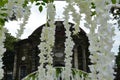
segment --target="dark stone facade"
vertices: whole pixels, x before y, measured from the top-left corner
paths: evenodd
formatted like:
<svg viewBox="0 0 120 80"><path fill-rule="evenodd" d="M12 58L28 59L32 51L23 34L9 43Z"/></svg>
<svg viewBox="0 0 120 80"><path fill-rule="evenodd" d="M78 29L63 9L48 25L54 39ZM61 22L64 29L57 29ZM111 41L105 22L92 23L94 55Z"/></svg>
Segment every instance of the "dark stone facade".
<svg viewBox="0 0 120 80"><path fill-rule="evenodd" d="M37 46L40 44L41 40L40 40L42 29L45 25L45 24L43 25L38 28L26 39L18 41L15 46L15 53L14 64L13 79L16 80L21 80L21 78L25 77L27 75L32 72L36 71L39 64L39 59L38 55L40 52L40 51ZM70 23L68 23L72 26L70 27L71 35L71 36L75 44L74 48L73 49L73 53L74 53L72 57L73 57L72 64L73 68L77 68L87 72L89 72L88 66L89 62L88 55L89 57L89 53L88 48L89 44L88 39L85 32L81 29L80 28L80 32L76 35L73 35L74 28L74 24ZM64 43L66 38L67 38L65 34L65 29L63 23L63 21L56 21L55 23L56 27L55 38L55 43L53 49L54 54L53 61L53 66L55 67L60 66L64 67L64 56L65 58L64 50L65 48Z"/></svg>

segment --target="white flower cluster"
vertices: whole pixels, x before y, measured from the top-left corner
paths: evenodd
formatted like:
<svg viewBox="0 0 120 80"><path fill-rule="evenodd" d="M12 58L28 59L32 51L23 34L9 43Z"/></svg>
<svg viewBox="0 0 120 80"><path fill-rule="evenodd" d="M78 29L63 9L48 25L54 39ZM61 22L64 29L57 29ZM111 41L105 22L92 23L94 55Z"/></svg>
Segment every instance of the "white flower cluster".
<svg viewBox="0 0 120 80"><path fill-rule="evenodd" d="M0 13L3 14L1 13L6 13L8 18L8 19L14 17L14 19L18 19L16 20L23 18L23 23L20 24L20 30L18 30L17 38L18 37L20 37L24 30L24 27L22 27L26 25L24 24L26 24L30 14L30 10L29 12L30 8L29 6L24 8L23 7L24 0L8 0L8 4L7 2L3 8L4 9L8 9L6 10L1 10L0 8ZM4 43L5 37L4 32L5 30L3 28L4 25L1 26L0 24L0 45L1 43L0 48L0 70L1 74L0 75L0 79L2 79L3 75L4 71L3 73L2 65L2 61L3 53L5 52ZM6 17L0 16L0 18L4 19Z"/></svg>
<svg viewBox="0 0 120 80"><path fill-rule="evenodd" d="M89 25L90 33L88 35L89 40L90 44L89 51L90 49L90 54L91 54L90 56L91 62L94 64L90 65L89 66L89 67L91 71L91 74L90 72L89 77L91 77L92 80L113 80L114 78L114 72L113 68L114 64L113 62L115 58L113 53L111 52L112 46L114 42L112 38L113 38L114 34L114 27L113 29L112 24L108 23L109 19L110 19L109 14L110 16L109 11L109 7L107 10L107 6L104 2L104 1L99 0L95 2L96 8L95 7L96 13L96 14L93 20L91 19L86 21L89 21ZM98 3L102 2L101 3L101 4ZM100 7L100 11L99 9Z"/></svg>
<svg viewBox="0 0 120 80"><path fill-rule="evenodd" d="M23 4L25 0L8 0L8 2L9 3L5 4L5 8L7 9L8 17L12 17L13 13L16 17L16 19L20 19L19 18L21 19L23 17L25 10L24 8L23 10Z"/></svg>
<svg viewBox="0 0 120 80"><path fill-rule="evenodd" d="M4 47L5 35L4 31L5 32L4 28L1 27L3 26L0 26L1 30L0 28L0 79L4 78L3 77L4 72L2 68L3 66L2 58L4 53L6 50Z"/></svg>
<svg viewBox="0 0 120 80"><path fill-rule="evenodd" d="M70 10L69 6L69 5L64 8L65 9L63 13L64 15L64 21L65 19L64 24L66 31L65 30L66 36L67 37L65 43L65 52L64 50L65 54L65 61L64 59L65 64L65 68L63 72L62 73L62 80L70 80L70 78L73 78L71 69L72 67L72 62L71 64L72 58L72 56L73 52L72 52L74 44L72 40L70 29L70 24L67 23L69 23L68 19L69 21L69 12L70 12L69 8Z"/></svg>
<svg viewBox="0 0 120 80"><path fill-rule="evenodd" d="M77 1L67 0L65 1L69 4L67 5L65 10L67 10L66 13L68 10L68 15L71 15L73 20L75 23L74 29L75 28L74 34L76 34L80 31L79 27L81 18L80 9L79 12L77 12L76 7L77 6L78 6L76 2ZM64 12L64 14L65 14L65 13Z"/></svg>
<svg viewBox="0 0 120 80"><path fill-rule="evenodd" d="M25 7L25 11L22 19L21 18L22 22L18 25L20 25L20 29L18 29L16 34L16 38L19 39L24 32L25 26L27 24L30 14L30 10L31 6L27 6L29 7Z"/></svg>
<svg viewBox="0 0 120 80"><path fill-rule="evenodd" d="M70 16L71 14L73 18L73 20L75 23L75 30L74 34L78 34L76 33L80 32L79 25L80 25L81 17L81 13L83 13L85 11L87 13L89 12L90 14L89 10L87 10L89 11L85 10L89 8L89 4L85 1L79 0L72 1L74 0L67 0L65 1L69 4L64 8L63 16L64 14L64 21L65 19L64 24L66 31L66 33L65 31L67 38L65 44L65 68L62 73L62 80L66 79L64 80L71 80L69 79L76 80L81 80L88 79L83 77L84 76L80 77L80 75L76 73L74 77L71 73L72 64L71 61L72 61L72 57L71 57L73 54L73 52L72 52L74 44L71 37L71 32L69 31L70 29L70 25L68 24ZM79 12L77 12L75 6L78 6Z"/></svg>
<svg viewBox="0 0 120 80"><path fill-rule="evenodd" d="M65 62L65 70L63 71L63 74L62 74L63 75L62 77L62 80L64 80L65 79L66 80L67 79L67 80L70 80L71 77L73 77L73 75L72 75L72 71L71 72L72 64L71 61L72 61L72 55L73 55L72 49L73 50L74 42L72 41L71 32L69 31L70 25L69 26L65 25L66 23L64 25L66 26L65 28L66 28L66 37L67 37L66 42L65 42L65 51L64 52L65 52L65 60L64 61ZM67 29L68 28L68 29ZM64 75L65 75L65 76ZM64 77L63 76L64 76Z"/></svg>
<svg viewBox="0 0 120 80"><path fill-rule="evenodd" d="M89 0L80 0L80 3L79 1L78 5L80 9L81 13L85 14L85 19L84 20L88 23L84 23L84 25L86 28L90 28L90 24L92 23L91 16L91 10L90 5L91 7L91 1Z"/></svg>
<svg viewBox="0 0 120 80"><path fill-rule="evenodd" d="M8 2L9 3L5 4L5 8L8 10L6 11L8 15L8 19L11 18L9 19L14 18L19 21L19 20L23 20L22 21L20 24L20 29L18 29L18 33L16 33L16 38L20 38L23 33L25 28L24 27L27 23L28 19L30 15L30 8L32 7L28 6L27 6L23 8L23 5L25 0L8 0ZM14 16L13 17L13 15L14 15Z"/></svg>
<svg viewBox="0 0 120 80"><path fill-rule="evenodd" d="M54 80L55 78L55 68L54 70L52 63L53 65L53 54L52 50L54 45L55 37L54 39L55 31L54 19L55 15L55 9L53 3L48 3L47 8L48 22L48 24L47 22L45 27L43 27L41 35L41 42L39 46L38 46L40 50L41 53L39 54L40 60L40 66L38 67L39 75L39 79L46 80ZM49 26L46 26L48 25L49 23ZM45 69L44 67L45 65Z"/></svg>
<svg viewBox="0 0 120 80"><path fill-rule="evenodd" d="M52 41L50 35L48 34L52 34L49 32L53 31L49 29L51 28L46 26L44 27L43 27L41 35L41 42L39 46L38 46L40 50L40 54L39 55L40 59L39 64L40 62L40 66L38 68L39 75L39 79L43 78L41 79L43 80L47 80L49 77L54 78L53 76L55 75L51 75L55 73L53 68L52 65L53 62L52 53L53 55L52 50L53 44L50 43L53 43L49 41ZM53 80L52 78L51 80Z"/></svg>

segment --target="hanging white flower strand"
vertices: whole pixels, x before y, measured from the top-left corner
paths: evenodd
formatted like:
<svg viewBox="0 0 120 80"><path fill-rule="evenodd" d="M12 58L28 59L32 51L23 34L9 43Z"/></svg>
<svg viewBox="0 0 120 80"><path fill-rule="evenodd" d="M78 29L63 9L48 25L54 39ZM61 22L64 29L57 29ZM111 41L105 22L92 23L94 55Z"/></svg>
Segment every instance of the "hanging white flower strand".
<svg viewBox="0 0 120 80"><path fill-rule="evenodd" d="M47 72L47 79L49 79L54 80L55 78L55 68L53 68L53 58L54 54L53 56L53 50L52 52L53 48L55 39L55 23L54 25L55 20L55 16L56 12L55 7L53 3L48 3L47 8L47 12L48 20L47 20L49 25L48 30L48 37L47 44L49 48L50 49L48 54L47 55L48 65L46 66Z"/></svg>
<svg viewBox="0 0 120 80"><path fill-rule="evenodd" d="M65 54L65 61L64 59L65 64L65 68L62 73L62 80L70 80L70 78L73 78L72 73L72 69L71 71L72 65L71 60L72 62L72 57L71 57L73 53L73 51L72 53L74 43L73 42L71 36L70 28L70 24L68 24L69 22L68 23L69 18L69 14L70 10L69 11L69 6L66 6L64 9L63 15L64 13L64 21L65 19L64 24L66 31L65 30L66 36L67 37L65 43L65 52L64 50Z"/></svg>
<svg viewBox="0 0 120 80"><path fill-rule="evenodd" d="M14 14L16 18L16 19L20 19L24 16L24 12L23 5L25 0L8 0L8 2L9 3L5 4L5 8L7 9L8 18L11 18L13 15Z"/></svg>
<svg viewBox="0 0 120 80"><path fill-rule="evenodd" d="M46 80L53 80L55 79L54 75L55 77L55 69L53 67L53 54L52 50L54 45L55 37L54 39L55 31L54 19L55 17L55 11L54 4L52 3L48 3L47 6L47 11L48 21L47 19L48 23L46 23L46 27L45 25L42 30L41 37L41 42L39 46L38 46L40 50L41 53L39 54L40 60L40 66L38 68L39 75L39 79ZM48 25L49 23L49 26L47 26ZM46 66L45 64L46 62ZM45 69L44 67L45 65Z"/></svg>
<svg viewBox="0 0 120 80"><path fill-rule="evenodd" d="M6 12L8 15L8 19L17 19L18 21L21 20L23 21L18 25L20 25L20 29L18 29L18 32L16 34L16 38L18 38L19 39L23 33L25 28L24 26L26 25L30 15L30 10L31 6L28 5L23 8L24 0L16 0L18 1L14 0L8 0L8 1L7 5L6 3L4 7L8 10Z"/></svg>
<svg viewBox="0 0 120 80"><path fill-rule="evenodd" d="M23 21L18 25L20 25L20 29L18 29L16 34L16 38L19 39L24 32L25 26L28 22L29 17L31 12L30 11L31 6L27 6L27 8L26 6L24 12L23 10L24 14L22 19L19 19Z"/></svg>
<svg viewBox="0 0 120 80"><path fill-rule="evenodd" d="M8 3L4 5L6 6L2 7L8 10L3 11L1 12L8 14L7 16L9 20L10 17L10 20L13 16L14 13L14 17L15 15L17 20L18 18L20 18L18 19L23 18L24 21L23 22L20 26L22 26L20 32L20 36L23 32L23 28L24 30L23 26L26 24L26 20L27 22L29 15L29 11L28 14L26 12L31 9L28 8L28 10L26 6L27 11L26 9L25 12L22 6L22 5L24 2L24 0L18 0L16 4L16 1L12 0L8 0ZM0 48L0 73L1 71L0 75L0 79L4 78L3 77L4 72L2 68L3 66L3 62L2 61L3 53L7 50L4 48L5 34L4 33L5 31L2 24L1 26L0 24L0 45L1 43ZM1 18L5 18L3 17L1 17L0 15Z"/></svg>
<svg viewBox="0 0 120 80"><path fill-rule="evenodd" d="M5 32L4 28L0 25L0 79L2 79L4 75L4 72L2 68L3 67L3 63L2 59L3 55L6 50L4 47L5 36Z"/></svg>
<svg viewBox="0 0 120 80"><path fill-rule="evenodd" d="M68 13L69 16L70 14L72 16L73 20L75 23L74 27L75 29L74 34L77 34L79 31L80 33L80 31L79 27L81 18L80 10L79 8L79 12L77 12L75 6L79 6L76 4L79 4L74 1L68 0L65 1L69 4L65 7L68 7L65 9L68 9L70 13L71 14Z"/></svg>
<svg viewBox="0 0 120 80"><path fill-rule="evenodd" d="M40 62L40 66L38 66L38 79L41 80L39 79L46 80L46 71L44 67L46 62L47 62L46 59L45 55L47 54L47 49L46 51L48 44L47 46L46 42L48 39L47 31L48 33L48 31L46 27L47 26L43 27L41 35L41 41L40 45L38 45L40 52L40 54L38 56L40 57L39 64Z"/></svg>
<svg viewBox="0 0 120 80"><path fill-rule="evenodd" d="M66 31L66 33L65 31L67 38L65 44L65 69L62 74L62 79L64 80L65 79L70 80L70 78L75 79L81 79L81 80L85 79L85 78L78 76L76 76L80 74L75 74L77 75L73 77L71 73L72 64L71 66L72 62L71 64L72 57L71 57L73 54L73 52L72 52L74 44L71 37L71 32L69 31L70 29L70 25L68 24L69 20L69 16L72 15L73 20L75 23L74 29L75 28L74 34L78 34L76 33L80 32L80 27L79 29L81 17L81 12L82 10L80 6L82 6L79 4L84 4L82 3L87 1L82 1L78 0L80 1L76 0L74 1L70 0L66 0L66 2L69 4L63 9L65 9L63 15L64 13L64 21L65 19L64 24ZM79 12L77 12L75 6L78 6L79 10ZM68 14L71 13L73 14Z"/></svg>
<svg viewBox="0 0 120 80"><path fill-rule="evenodd" d="M100 24L99 28L98 28L98 35L100 39L99 46L100 46L100 54L101 54L99 58L101 57L101 59L100 58L98 64L100 64L98 65L99 66L99 73L101 73L98 75L99 80L104 79L104 80L114 80L114 70L113 71L114 63L113 62L115 60L115 57L113 52L111 52L111 50L113 46L114 41L113 41L113 38L115 34L114 32L115 29L114 28L113 24L108 22L110 20L110 16L109 15L111 14L109 13L110 8L107 8L107 5L104 5L105 6L103 10L105 11L102 13L101 14L98 14L98 18L97 19L99 19L99 21L98 21L99 23L98 24ZM103 18L100 18L100 16L103 16L104 17L104 19ZM104 63L105 65L102 65ZM99 65L102 65L102 66L99 66ZM101 53L102 53L102 54ZM101 70L102 69L102 70Z"/></svg>
<svg viewBox="0 0 120 80"><path fill-rule="evenodd" d="M96 14L92 22L91 21L91 26L89 27L90 29L90 33L88 35L89 40L90 44L90 45L89 49L91 54L90 56L91 62L94 64L89 66L91 71L92 72L88 75L90 76L92 80L113 80L114 78L113 73L114 75L113 65L113 61L115 58L113 53L111 52L113 41L112 37L114 36L114 29L110 23L108 23L109 18L110 20L109 14L110 16L109 12L109 8L107 8L107 6L104 1L99 1L101 0L95 2L96 9L95 7L96 13ZM101 10L97 9L100 8ZM101 3L101 5L98 4ZM88 21L90 21L89 19Z"/></svg>

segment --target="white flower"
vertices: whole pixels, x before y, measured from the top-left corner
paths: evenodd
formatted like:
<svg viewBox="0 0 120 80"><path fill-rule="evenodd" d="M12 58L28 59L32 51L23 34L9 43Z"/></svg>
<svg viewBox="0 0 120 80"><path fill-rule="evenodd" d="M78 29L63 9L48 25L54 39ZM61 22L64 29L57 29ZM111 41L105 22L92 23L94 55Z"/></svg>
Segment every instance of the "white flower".
<svg viewBox="0 0 120 80"><path fill-rule="evenodd" d="M4 43L3 43L5 40L5 30L0 24L1 29L0 30L0 79L4 78L3 77L4 72L2 68L3 66L2 58L4 53L6 50L4 47Z"/></svg>
<svg viewBox="0 0 120 80"><path fill-rule="evenodd" d="M94 18L92 22L88 22L91 23L90 32L88 36L90 41L88 42L90 42L90 46L89 49L91 53L90 57L91 61L94 65L89 66L90 69L92 73L91 73L88 75L92 78L90 79L97 80L95 79L102 80L112 80L114 79L113 74L114 73L113 68L113 64L112 62L115 58L113 54L111 53L112 45L114 41L113 42L112 38L114 35L114 31L112 30L115 30L108 25L110 24L106 22L110 19L109 16L106 15L108 10L105 9L105 6L103 2L102 5L104 5L104 7L102 6L100 6L99 2L101 2L100 0L96 0L95 5L97 6L96 9L97 14L98 14L95 19ZM97 31L95 34L95 30L97 29ZM97 10L100 8L100 9L98 12ZM104 18L104 19L101 17L102 15ZM95 73L98 72L97 74ZM108 69L109 67L109 71ZM100 26L97 26L98 25Z"/></svg>

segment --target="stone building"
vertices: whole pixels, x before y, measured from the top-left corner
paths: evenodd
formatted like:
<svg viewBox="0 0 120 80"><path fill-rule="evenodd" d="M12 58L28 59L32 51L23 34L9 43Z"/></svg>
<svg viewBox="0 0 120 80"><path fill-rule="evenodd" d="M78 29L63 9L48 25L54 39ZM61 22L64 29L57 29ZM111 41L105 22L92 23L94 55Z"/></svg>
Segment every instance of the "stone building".
<svg viewBox="0 0 120 80"><path fill-rule="evenodd" d="M26 39L18 41L15 46L15 52L14 65L13 76L13 80L20 80L27 75L32 72L36 71L39 64L39 59L38 55L40 52L39 48L38 50L38 45L40 44L41 40L40 40L42 29L45 25L45 24L43 25L38 28ZM80 28L80 32L76 35L73 35L74 28L74 24L70 23L69 24L71 25L70 30L72 34L71 35L72 38L75 44L73 50L73 54L72 58L73 56L72 64L73 68L81 69L82 70L87 72L89 71L88 67L89 61L88 57L89 55L88 47L89 45L88 39L85 32L81 29ZM64 56L65 58L64 50L65 48L64 43L66 38L64 24L63 26L63 21L56 21L55 23L56 27L55 36L55 43L53 49L54 54L53 61L53 66L55 67L59 66L64 67L65 63L64 65Z"/></svg>

